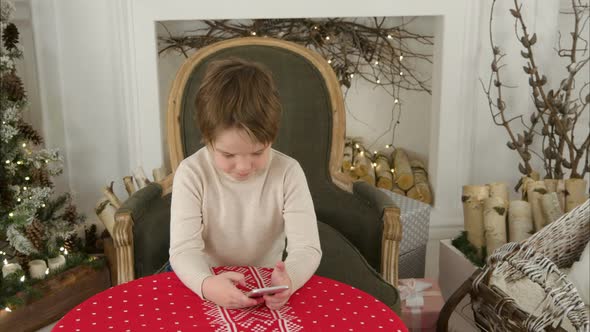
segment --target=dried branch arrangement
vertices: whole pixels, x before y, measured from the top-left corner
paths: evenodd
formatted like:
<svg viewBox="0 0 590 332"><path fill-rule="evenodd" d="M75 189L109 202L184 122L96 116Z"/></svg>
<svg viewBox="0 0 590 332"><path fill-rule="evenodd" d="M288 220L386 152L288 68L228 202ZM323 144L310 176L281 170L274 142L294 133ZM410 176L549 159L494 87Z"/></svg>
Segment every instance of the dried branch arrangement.
<svg viewBox="0 0 590 332"><path fill-rule="evenodd" d="M523 73L528 76L530 89L536 110L526 120L523 114L509 118L507 111L511 107L506 102L503 92L509 86L502 80L503 58L507 55L494 41L492 31L495 0L492 5L489 23L490 31L490 42L493 52L490 77L487 83L481 82L488 99L489 109L495 124L505 128L510 139L506 144L510 149L516 151L522 160L517 167L522 174L531 176L535 171L530 163L533 154L541 159L546 179L583 178L590 170L589 158L590 148L590 133L585 133L586 137L576 143L574 133L576 128L588 128L588 123L579 120L584 112L588 112L590 100L589 82L584 82L576 90L576 78L579 73L587 73L589 60L588 43L584 32L589 20L589 11L588 2L584 3L578 0L571 0L572 11L568 14L573 15L574 26L571 32L571 44L562 48L560 39L557 56L569 60L562 80L551 80L560 84L555 87L548 86L548 80L536 60L534 45L537 43L537 34L529 31L523 17L523 7L518 0L514 0L514 8L510 9L510 14L515 18L515 33L522 46L520 53L525 62ZM526 127L520 133L516 132L513 124L516 119ZM541 151L534 151L532 145L535 138L541 139Z"/></svg>
<svg viewBox="0 0 590 332"><path fill-rule="evenodd" d="M279 19L233 20L202 20L203 26L194 30L184 32L182 36L174 36L163 22L162 24L169 36L159 38L159 54L173 50L182 53L186 58L190 50L196 50L216 42L236 38L252 36L270 37L294 42L314 50L320 54L330 63L342 86L349 90L353 77L359 77L385 91L392 97L392 119L390 127L381 137L392 130L392 144L395 137L395 130L399 122L402 103L400 96L400 89L406 90L421 91L431 94L430 77L425 78L415 69L417 64L421 62L431 63L432 55L413 50L412 45L416 43L429 46L433 46L433 37L411 32L407 27L412 21L402 19L402 23L394 26L385 18L374 18L354 19L333 18L327 19Z"/></svg>

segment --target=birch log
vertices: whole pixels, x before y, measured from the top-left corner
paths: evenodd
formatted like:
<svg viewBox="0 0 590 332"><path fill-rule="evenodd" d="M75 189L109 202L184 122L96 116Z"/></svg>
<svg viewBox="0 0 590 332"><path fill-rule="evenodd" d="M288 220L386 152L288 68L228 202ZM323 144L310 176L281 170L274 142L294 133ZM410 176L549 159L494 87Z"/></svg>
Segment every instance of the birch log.
<svg viewBox="0 0 590 332"><path fill-rule="evenodd" d="M531 206L527 201L519 200L515 200L510 202L508 214L509 234L509 242L519 242L529 237L533 232L533 223Z"/></svg>
<svg viewBox="0 0 590 332"><path fill-rule="evenodd" d="M102 222L109 233L112 237L114 235L113 232L115 221L115 214L117 209L112 205L110 204L109 199L105 197L105 198L100 199L95 208L95 212L96 214Z"/></svg>
<svg viewBox="0 0 590 332"><path fill-rule="evenodd" d="M424 165L421 161L417 160L412 160L410 163L414 178L414 189L417 193L419 200L425 203L430 204L432 203L432 196L429 184L428 177L426 169Z"/></svg>
<svg viewBox="0 0 590 332"><path fill-rule="evenodd" d="M543 181L534 181L528 183L527 188L527 197L528 201L531 205L533 217L535 232L537 232L544 227L547 223L544 217L542 207L541 198L546 192L545 185Z"/></svg>
<svg viewBox="0 0 590 332"><path fill-rule="evenodd" d="M528 188L530 185L536 181L534 179L527 176L525 176L521 178L521 186L522 200L527 200L528 202Z"/></svg>
<svg viewBox="0 0 590 332"><path fill-rule="evenodd" d="M547 193L556 192L557 192L558 179L545 179L542 181L544 181L547 192Z"/></svg>
<svg viewBox="0 0 590 332"><path fill-rule="evenodd" d="M376 156L375 165L376 163L375 171L377 182L376 186L380 188L385 188L383 189L391 190L393 186L393 178L388 158L384 155L379 152Z"/></svg>
<svg viewBox="0 0 590 332"><path fill-rule="evenodd" d="M394 180L400 189L405 190L409 190L414 184L414 178L410 164L407 155L404 150L400 148L396 148L392 154L391 159L393 162L395 172L394 175Z"/></svg>
<svg viewBox="0 0 590 332"><path fill-rule="evenodd" d="M342 169L344 173L348 173L352 165L353 157L353 152L352 141L348 140L347 140L345 144L343 157L342 164Z"/></svg>
<svg viewBox="0 0 590 332"><path fill-rule="evenodd" d="M406 196L406 192L399 188L395 183L395 181L392 185L392 187L391 191L403 196Z"/></svg>
<svg viewBox="0 0 590 332"><path fill-rule="evenodd" d="M366 151L365 151L361 148L354 150L353 157L353 163L354 171L355 175L360 178L365 176L369 174L373 169L372 163Z"/></svg>
<svg viewBox="0 0 590 332"><path fill-rule="evenodd" d="M508 187L506 183L500 182L496 182L494 183L490 183L489 186L489 191L490 189L489 196L492 197L498 197L502 198L505 202L509 202L509 196Z"/></svg>
<svg viewBox="0 0 590 332"><path fill-rule="evenodd" d="M126 190L129 195L133 194L136 190L135 186L133 182L133 177L131 176L125 176L123 179L124 185Z"/></svg>
<svg viewBox="0 0 590 332"><path fill-rule="evenodd" d="M565 200L565 212L569 212L579 205L580 205L586 201L587 197L585 193L585 189L587 183L585 179L566 179L565 182L566 195Z"/></svg>
<svg viewBox="0 0 590 332"><path fill-rule="evenodd" d="M462 196L464 219L464 228L467 233L468 240L478 251L481 255L481 248L485 243L483 217L483 200L489 196L489 187L482 185L463 185Z"/></svg>
<svg viewBox="0 0 590 332"><path fill-rule="evenodd" d="M139 167L136 168L133 173L133 177L135 178L138 188L140 189L144 187L150 182L147 178L143 169L140 165Z"/></svg>
<svg viewBox="0 0 590 332"><path fill-rule="evenodd" d="M545 219L548 224L556 220L563 215L563 211L560 205L558 196L556 192L549 192L541 196L541 204Z"/></svg>
<svg viewBox="0 0 590 332"><path fill-rule="evenodd" d="M485 232L486 247L488 256L492 254L499 247L507 243L506 224L507 204L509 203L499 196L495 196L484 199L484 208L483 217Z"/></svg>
<svg viewBox="0 0 590 332"><path fill-rule="evenodd" d="M154 181L158 182L162 180L166 177L167 173L166 169L163 167L159 167L161 168L156 168L152 170L152 173Z"/></svg>
<svg viewBox="0 0 590 332"><path fill-rule="evenodd" d="M566 210L566 206L565 201L566 193L565 182L563 179L559 179L557 183L556 191L557 193L561 208L565 213Z"/></svg>
<svg viewBox="0 0 590 332"><path fill-rule="evenodd" d="M113 189L114 181L112 181L110 185L111 186L105 186L103 189L103 193L110 202L115 208L119 208L121 205L121 203L119 199L114 193Z"/></svg>

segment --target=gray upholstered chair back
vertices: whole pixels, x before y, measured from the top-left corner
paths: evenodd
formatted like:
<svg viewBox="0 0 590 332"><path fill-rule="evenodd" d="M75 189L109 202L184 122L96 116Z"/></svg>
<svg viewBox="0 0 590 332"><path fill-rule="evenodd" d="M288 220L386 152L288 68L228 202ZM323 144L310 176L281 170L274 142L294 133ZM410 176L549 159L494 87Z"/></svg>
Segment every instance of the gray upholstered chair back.
<svg viewBox="0 0 590 332"><path fill-rule="evenodd" d="M258 62L269 68L277 85L283 109L278 138L272 147L298 160L305 172L313 199L318 219L334 227L353 242L371 265L379 271L380 263L381 237L382 226L379 215L365 203L359 204L358 198L336 186L333 181L330 171L330 161L335 155L342 154L344 135L344 127L339 135L334 135L334 126L345 126L342 105L335 105L334 101L342 99L337 80L334 74L330 72L331 87L327 84L326 75L306 57L286 47L253 43L253 45L246 43L251 38L242 38L242 41L226 47L218 47L213 51L200 54L197 62L191 64L190 58L184 74L182 68L175 82L168 107L177 108L177 114L169 115L169 129L174 135L168 139L173 141L170 146L172 166L174 170L180 161L202 148L201 137L195 118L195 96L208 65L211 61L231 57L237 57ZM170 122L178 122L178 128L171 128ZM291 44L285 42L277 41L277 43ZM331 71L330 66L326 65L327 70ZM178 89L178 93L174 94L174 89Z"/></svg>

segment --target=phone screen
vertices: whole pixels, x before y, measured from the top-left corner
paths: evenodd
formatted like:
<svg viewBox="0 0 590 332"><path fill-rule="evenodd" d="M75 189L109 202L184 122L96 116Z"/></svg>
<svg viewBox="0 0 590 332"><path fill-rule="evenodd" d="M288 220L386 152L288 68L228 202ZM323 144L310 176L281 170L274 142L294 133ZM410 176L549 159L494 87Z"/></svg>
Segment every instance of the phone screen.
<svg viewBox="0 0 590 332"><path fill-rule="evenodd" d="M247 293L245 294L249 297L260 297L267 294L273 294L289 289L289 287L285 285L281 286L276 286L261 288L253 289Z"/></svg>

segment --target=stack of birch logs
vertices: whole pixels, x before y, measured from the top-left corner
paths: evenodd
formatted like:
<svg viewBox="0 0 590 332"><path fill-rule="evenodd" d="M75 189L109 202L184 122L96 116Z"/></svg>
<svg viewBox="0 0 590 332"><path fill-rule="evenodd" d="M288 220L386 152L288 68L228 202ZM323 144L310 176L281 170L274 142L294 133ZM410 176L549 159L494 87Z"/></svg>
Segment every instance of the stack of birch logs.
<svg viewBox="0 0 590 332"><path fill-rule="evenodd" d="M485 246L485 253L490 254L499 247L508 242L520 242L584 202L588 197L586 193L587 182L583 179L571 179L561 180L551 179L539 180L538 174L533 174L532 177L523 177L519 183L522 199L518 200L510 200L507 185L503 183L494 183L483 185L464 185L462 195L464 219L464 225L468 240L478 251L481 257L485 258L482 250Z"/></svg>
<svg viewBox="0 0 590 332"><path fill-rule="evenodd" d="M113 189L114 182L111 182L109 186L105 186L102 190L103 196L100 198L95 207L95 212L111 236L113 235L113 230L115 222L115 214L118 208L121 206L122 202L116 194ZM123 182L125 189L129 196L139 189L144 187L151 182L146 176L142 167L138 167L132 172L133 176L127 176L123 177ZM164 167L153 169L153 181L158 182L162 180L166 177L167 173Z"/></svg>
<svg viewBox="0 0 590 332"><path fill-rule="evenodd" d="M361 180L375 186L389 190L394 192L431 205L433 200L426 169L423 163L416 159L410 160L406 152L400 148L393 148L389 146L382 150L372 152L367 150L359 139L347 138L345 143L344 154L342 165L342 171L356 180Z"/></svg>

